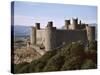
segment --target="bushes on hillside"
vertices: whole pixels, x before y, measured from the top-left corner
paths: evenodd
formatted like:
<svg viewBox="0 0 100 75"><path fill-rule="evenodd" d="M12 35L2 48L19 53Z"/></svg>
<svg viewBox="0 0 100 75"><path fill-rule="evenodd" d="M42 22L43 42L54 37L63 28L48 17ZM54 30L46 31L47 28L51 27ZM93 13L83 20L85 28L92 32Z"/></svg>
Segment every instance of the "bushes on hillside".
<svg viewBox="0 0 100 75"><path fill-rule="evenodd" d="M88 46L88 50L84 53L86 53L86 57L87 59L91 59L91 60L95 62L93 63L97 63L97 41L89 41Z"/></svg>
<svg viewBox="0 0 100 75"><path fill-rule="evenodd" d="M48 61L48 62L46 66L44 67L43 71L59 71L64 62L64 57L59 54L58 54L54 56Z"/></svg>
<svg viewBox="0 0 100 75"><path fill-rule="evenodd" d="M29 64L27 65L25 65L18 70L17 73L29 73Z"/></svg>
<svg viewBox="0 0 100 75"><path fill-rule="evenodd" d="M85 56L84 49L84 45L83 45L79 43L74 43L76 44L72 44L70 48L71 49L65 50L70 52L69 53L69 54L65 56L65 60L66 59L64 64L61 69L62 70L71 70L80 69L80 65L81 65L84 59L84 54Z"/></svg>
<svg viewBox="0 0 100 75"><path fill-rule="evenodd" d="M90 59L86 59L81 66L81 69L93 69L97 68L97 67L96 63L92 62L94 61Z"/></svg>
<svg viewBox="0 0 100 75"><path fill-rule="evenodd" d="M81 57L72 57L67 60L65 62L61 69L62 70L73 70L80 69L80 66L82 62L80 58Z"/></svg>
<svg viewBox="0 0 100 75"><path fill-rule="evenodd" d="M24 63L16 64L14 66L14 73L20 73L19 70L23 67L29 64L30 63L25 62Z"/></svg>
<svg viewBox="0 0 100 75"><path fill-rule="evenodd" d="M44 53L46 54L42 56L39 60L43 62L47 62L49 59L55 55L56 55L57 51L58 50L53 50L55 51L49 51L46 53Z"/></svg>
<svg viewBox="0 0 100 75"><path fill-rule="evenodd" d="M96 48L97 50L96 46L97 46L96 42L93 42L89 43L89 48L87 49L89 49L86 53L85 48L85 47L82 43L76 42L77 43L73 43L66 46L58 50L50 51L49 51L39 59L37 60L32 61L30 64L25 63L23 64L15 65L16 68L14 69L16 73L24 73L28 72L26 73L37 72L42 72L53 71L68 70L84 69L96 68L97 66L97 55Z"/></svg>
<svg viewBox="0 0 100 75"><path fill-rule="evenodd" d="M90 49L93 50L97 50L97 41L89 41L89 51Z"/></svg>

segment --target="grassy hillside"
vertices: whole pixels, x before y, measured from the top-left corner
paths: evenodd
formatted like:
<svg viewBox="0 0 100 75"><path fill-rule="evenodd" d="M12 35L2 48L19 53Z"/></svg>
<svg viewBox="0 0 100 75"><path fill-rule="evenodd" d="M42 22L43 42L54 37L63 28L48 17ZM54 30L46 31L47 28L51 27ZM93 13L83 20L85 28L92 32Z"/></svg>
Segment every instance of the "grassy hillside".
<svg viewBox="0 0 100 75"><path fill-rule="evenodd" d="M97 68L97 43L96 41L92 41L90 42L89 43L89 44L87 48L85 47L84 46L82 43L77 42L73 44L72 43L58 50L48 51L50 52L48 52L39 59L37 60L35 60L30 63L24 63L18 64L16 65L15 63L14 68L14 73L26 73L37 72L41 72L56 71L60 71L73 70L88 69L93 69Z"/></svg>

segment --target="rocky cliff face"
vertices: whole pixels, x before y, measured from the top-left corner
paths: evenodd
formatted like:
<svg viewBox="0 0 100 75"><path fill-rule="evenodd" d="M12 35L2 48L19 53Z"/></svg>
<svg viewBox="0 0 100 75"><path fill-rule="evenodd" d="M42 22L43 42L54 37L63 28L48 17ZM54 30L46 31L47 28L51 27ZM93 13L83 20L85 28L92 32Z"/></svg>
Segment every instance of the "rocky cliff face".
<svg viewBox="0 0 100 75"><path fill-rule="evenodd" d="M41 55L37 52L35 52L37 51L32 49L32 48L27 49L26 47L22 47L20 48L16 48L14 51L14 64L17 64L25 62L30 62L41 57Z"/></svg>

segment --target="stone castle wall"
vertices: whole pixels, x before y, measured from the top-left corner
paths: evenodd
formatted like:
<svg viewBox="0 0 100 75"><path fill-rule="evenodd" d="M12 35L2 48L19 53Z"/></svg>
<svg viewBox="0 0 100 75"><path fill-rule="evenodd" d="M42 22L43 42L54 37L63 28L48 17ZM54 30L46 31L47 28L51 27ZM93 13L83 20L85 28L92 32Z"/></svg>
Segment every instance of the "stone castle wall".
<svg viewBox="0 0 100 75"><path fill-rule="evenodd" d="M57 46L58 46L64 43L68 44L69 43L78 41L87 42L87 35L86 30L57 30L56 33L56 41L57 39L56 43L57 41Z"/></svg>
<svg viewBox="0 0 100 75"><path fill-rule="evenodd" d="M32 45L36 44L36 28L35 27L31 27L30 40L30 41Z"/></svg>
<svg viewBox="0 0 100 75"><path fill-rule="evenodd" d="M37 30L36 33L37 34L36 37L37 38L36 41L37 44L42 44L43 43L44 45L45 38L44 40L45 36L45 30L43 29L39 29L41 30Z"/></svg>
<svg viewBox="0 0 100 75"><path fill-rule="evenodd" d="M87 37L89 41L96 39L95 38L95 27L91 26L91 27L87 25L86 27L87 33Z"/></svg>
<svg viewBox="0 0 100 75"><path fill-rule="evenodd" d="M79 24L78 23L78 17L77 19L73 19L72 22L72 24L70 24L70 20L65 20L65 30L63 29L56 29L56 27L53 27L53 22L51 21L52 22L48 22L47 27L46 25L45 29L41 29L40 27L40 23L36 23L35 25L37 26L33 27L32 26L31 40L31 44L35 44L39 45L43 44L45 48L46 51L52 50L55 49L55 48L60 46L64 44L68 44L72 42L83 41L81 42L87 43L88 41L95 40L95 27L88 26L85 24L81 24L81 20Z"/></svg>
<svg viewBox="0 0 100 75"><path fill-rule="evenodd" d="M41 45L42 43L46 48L47 50L52 49L64 44L65 42L67 44L72 42L81 41L85 43L86 43L88 39L87 38L87 31L85 30L56 30L48 29L48 28L44 30L37 30L36 33L37 34L36 37L36 44L40 45L39 44Z"/></svg>

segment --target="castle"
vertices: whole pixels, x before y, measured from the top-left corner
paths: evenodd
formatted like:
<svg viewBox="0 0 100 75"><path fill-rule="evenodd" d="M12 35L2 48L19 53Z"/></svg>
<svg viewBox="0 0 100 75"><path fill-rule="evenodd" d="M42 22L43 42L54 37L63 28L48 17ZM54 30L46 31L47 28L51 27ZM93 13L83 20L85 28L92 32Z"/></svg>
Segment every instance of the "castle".
<svg viewBox="0 0 100 75"><path fill-rule="evenodd" d="M32 27L31 28L32 32L31 30L30 38L30 42L31 46L40 46L42 45L45 51L48 51L56 49L56 48L61 46L65 44L68 44L72 42L83 41L81 42L87 43L88 41L95 40L95 28L94 26L90 26L87 24L81 23L81 19L78 23L78 18L73 18L70 20L65 20L65 24L63 29L58 29L55 27L53 27L53 23L52 21L48 22L47 26L43 29L40 28L40 23L35 23L35 28L34 26Z"/></svg>

